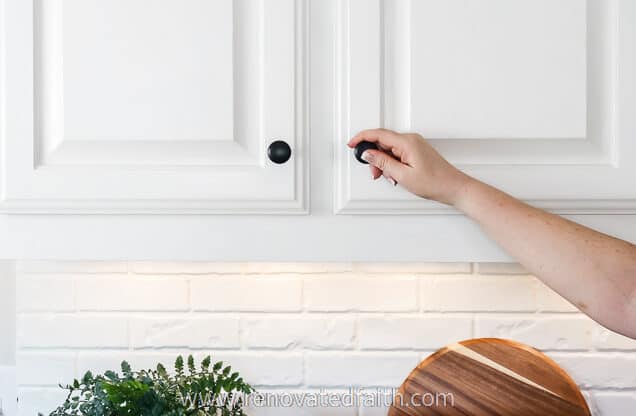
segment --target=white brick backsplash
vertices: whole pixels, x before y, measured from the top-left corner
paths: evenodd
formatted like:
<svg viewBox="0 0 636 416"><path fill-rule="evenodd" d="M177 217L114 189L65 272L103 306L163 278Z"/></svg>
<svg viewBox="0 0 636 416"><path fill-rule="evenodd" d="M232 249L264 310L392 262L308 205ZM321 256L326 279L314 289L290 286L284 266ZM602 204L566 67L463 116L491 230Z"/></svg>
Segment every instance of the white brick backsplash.
<svg viewBox="0 0 636 416"><path fill-rule="evenodd" d="M271 263L79 262L28 261L17 264L17 369L21 414L47 413L64 400L64 392L53 385L81 376L88 368L95 373L119 369L122 359L131 363L134 369L154 368L159 361L171 369L178 354L194 354L198 362L209 353L214 360L224 360L260 391L344 391L351 386L398 387L417 363L444 345L472 337L500 337L513 339L541 349L564 367L581 386L595 416L631 415L636 407L636 341L611 332L590 319L518 265L506 263ZM250 415L378 416L386 414L386 408L322 407L248 409Z"/></svg>
<svg viewBox="0 0 636 416"><path fill-rule="evenodd" d="M23 315L18 317L17 343L20 347L39 348L111 348L124 347L128 346L127 323L126 318L120 317L90 316L62 315Z"/></svg>
<svg viewBox="0 0 636 416"><path fill-rule="evenodd" d="M188 294L188 280L182 277L149 276L137 277L126 276L126 277L109 276L105 277L88 277L76 279L77 303L79 309L89 311L177 311L189 309Z"/></svg>
<svg viewBox="0 0 636 416"><path fill-rule="evenodd" d="M413 353L324 353L307 353L306 360L306 383L310 386L334 385L343 386L361 386L365 387L374 386L390 386L395 387L399 386L410 372L418 364L418 355Z"/></svg>
<svg viewBox="0 0 636 416"><path fill-rule="evenodd" d="M150 369L155 369L158 363L162 363L168 370L172 372L175 360L179 354L174 352L153 352L109 351L79 351L77 361L77 375L80 377L90 370L94 375L99 374L104 374L106 371L111 370L121 374L121 362L126 361L130 364L133 370Z"/></svg>
<svg viewBox="0 0 636 416"><path fill-rule="evenodd" d="M537 310L544 312L565 312L576 313L580 311L577 308L556 292L544 284L537 280L536 282L537 298Z"/></svg>
<svg viewBox="0 0 636 416"><path fill-rule="evenodd" d="M420 300L423 311L509 311L513 312L522 311L532 311L536 309L535 294L535 279L523 276L444 276L440 277L422 277L420 284Z"/></svg>
<svg viewBox="0 0 636 416"><path fill-rule="evenodd" d="M301 307L301 290L302 280L296 277L254 276L233 276L231 277L201 277L193 278L191 282L191 295L192 309L200 311L299 311Z"/></svg>
<svg viewBox="0 0 636 416"><path fill-rule="evenodd" d="M430 317L425 315L418 317L397 318L379 317L368 317L360 318L358 328L358 341L361 349L379 349L383 350L402 349L429 349L434 350L448 344L470 338L472 327L472 319L465 317Z"/></svg>
<svg viewBox="0 0 636 416"><path fill-rule="evenodd" d="M56 261L35 260L31 261L20 261L17 265L17 270L20 274L35 273L80 273L84 274L89 273L127 273L128 266L126 262L92 261Z"/></svg>
<svg viewBox="0 0 636 416"><path fill-rule="evenodd" d="M167 318L133 318L130 323L131 347L136 348L191 348L195 349L206 348L218 349L227 348L240 348L239 329L239 319L226 317L201 317L185 315L181 317Z"/></svg>
<svg viewBox="0 0 636 416"><path fill-rule="evenodd" d="M130 265L130 270L135 273L146 274L256 274L260 275L265 274L306 273L313 274L318 273L341 272L351 271L352 267L351 263L260 263L256 262L234 263L210 262L135 262Z"/></svg>
<svg viewBox="0 0 636 416"><path fill-rule="evenodd" d="M303 358L301 353L287 352L283 353L261 352L216 351L212 352L194 352L197 366L206 355L211 355L214 362L222 361L227 365L231 365L235 371L239 371L244 379L253 385L286 386L296 386L301 384L303 379ZM168 370L172 371L173 365L178 353L158 352L131 352L114 351L101 353L95 352L79 352L78 359L78 374L82 374L88 370L98 373L103 373L108 370L119 370L121 362L125 360L130 363L134 370L153 368L160 362L165 365ZM187 352L183 354L185 359Z"/></svg>
<svg viewBox="0 0 636 416"><path fill-rule="evenodd" d="M213 355L213 360L221 360L231 365L234 370L239 371L244 378L253 385L258 386L297 386L302 384L303 380L303 358L302 353L290 352L219 352Z"/></svg>
<svg viewBox="0 0 636 416"><path fill-rule="evenodd" d="M633 414L627 412L636 410L636 392L594 392L592 396L592 400L595 411L594 416L617 416Z"/></svg>
<svg viewBox="0 0 636 416"><path fill-rule="evenodd" d="M311 274L334 273L352 271L352 263L295 263L291 262L279 263L268 263L250 262L245 264L245 272L255 274L273 274L296 273Z"/></svg>
<svg viewBox="0 0 636 416"><path fill-rule="evenodd" d="M313 311L413 311L417 309L417 281L415 277L395 275L367 277L346 275L333 275L324 277L305 277L304 299L307 309Z"/></svg>
<svg viewBox="0 0 636 416"><path fill-rule="evenodd" d="M19 389L18 394L19 399L18 416L34 416L40 413L47 415L63 403L68 393L58 387L36 388L38 387L32 388L27 387Z"/></svg>
<svg viewBox="0 0 636 416"><path fill-rule="evenodd" d="M76 378L75 371L75 353L67 352L19 352L16 357L16 365L21 369L17 374L17 384L24 386L52 386L57 387L59 383L63 385L70 384Z"/></svg>
<svg viewBox="0 0 636 416"><path fill-rule="evenodd" d="M204 262L134 262L130 264L130 271L139 274L180 274L184 275L191 274L239 274L245 272L245 263Z"/></svg>
<svg viewBox="0 0 636 416"><path fill-rule="evenodd" d="M497 275L501 274L505 275L520 274L528 274L525 268L517 263L479 263L475 265L475 271L480 274L489 275Z"/></svg>
<svg viewBox="0 0 636 416"><path fill-rule="evenodd" d="M594 336L595 341L594 345L597 350L625 350L636 351L636 340L627 337L616 333L605 328L598 324L595 324Z"/></svg>
<svg viewBox="0 0 636 416"><path fill-rule="evenodd" d="M75 308L75 295L74 282L72 278L67 276L55 276L48 275L35 277L27 276L22 276L17 281L17 310L22 312L31 311L52 311L56 312L73 311Z"/></svg>
<svg viewBox="0 0 636 416"><path fill-rule="evenodd" d="M353 263L353 271L361 273L390 273L433 274L451 274L470 273L472 269L470 263L428 263L406 262L398 263Z"/></svg>
<svg viewBox="0 0 636 416"><path fill-rule="evenodd" d="M636 388L636 356L633 354L621 353L607 354L591 353L571 354L559 353L549 354L555 361L565 368L577 383L584 388L628 388L632 389Z"/></svg>
<svg viewBox="0 0 636 416"><path fill-rule="evenodd" d="M592 347L592 338L595 326L592 320L583 316L564 317L556 316L543 317L535 316L518 318L502 317L480 317L476 319L475 330L475 337L491 337L511 339L530 345L542 350L585 350Z"/></svg>
<svg viewBox="0 0 636 416"><path fill-rule="evenodd" d="M243 333L245 344L248 348L293 348L298 347L310 349L348 349L353 348L355 328L353 318L341 317L309 317L304 315L296 317L255 317L243 319Z"/></svg>

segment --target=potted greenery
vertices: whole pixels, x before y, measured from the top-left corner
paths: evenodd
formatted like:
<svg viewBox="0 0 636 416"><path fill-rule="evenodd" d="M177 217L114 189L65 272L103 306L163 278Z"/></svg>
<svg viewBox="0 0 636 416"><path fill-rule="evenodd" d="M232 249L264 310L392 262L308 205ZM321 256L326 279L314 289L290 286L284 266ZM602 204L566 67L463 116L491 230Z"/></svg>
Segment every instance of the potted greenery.
<svg viewBox="0 0 636 416"><path fill-rule="evenodd" d="M209 356L202 360L200 370L196 368L193 356L188 356L186 365L181 355L175 360L175 373L170 375L162 364L158 364L155 370L133 371L128 363L124 361L121 365L122 374L111 371L95 376L90 372L86 373L81 380L75 380L72 385L59 386L68 391L68 396L64 403L50 414L50 416L72 415L83 416L202 416L210 415L235 416L243 416L244 396L253 392L253 388L242 379L237 372L232 372L230 366L223 366L223 362L218 362L213 365Z"/></svg>

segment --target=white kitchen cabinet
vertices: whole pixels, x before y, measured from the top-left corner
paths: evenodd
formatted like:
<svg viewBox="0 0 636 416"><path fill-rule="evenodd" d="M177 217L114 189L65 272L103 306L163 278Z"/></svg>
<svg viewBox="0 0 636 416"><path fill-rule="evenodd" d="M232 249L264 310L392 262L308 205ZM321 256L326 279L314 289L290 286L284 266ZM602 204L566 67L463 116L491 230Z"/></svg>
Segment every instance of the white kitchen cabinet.
<svg viewBox="0 0 636 416"><path fill-rule="evenodd" d="M305 104L303 57L306 50L303 40L305 11L302 2L291 0L184 0L8 0L4 2L4 84L5 119L2 210L12 213L298 213L306 211ZM275 164L267 157L269 143L280 140L287 143L292 153L287 163Z"/></svg>
<svg viewBox="0 0 636 416"><path fill-rule="evenodd" d="M338 31L338 92L339 96L336 173L336 210L341 213L364 214L444 213L450 210L433 203L420 200L404 192L369 182L367 168L352 160L341 144L358 131L373 126L420 133L453 162L461 166L467 172L539 206L567 213L636 213L636 133L633 122L636 109L633 20L627 20L633 6L627 1L588 0L478 0L350 0L339 2Z"/></svg>
<svg viewBox="0 0 636 416"><path fill-rule="evenodd" d="M505 261L509 258L470 221L449 208L413 197L383 181L370 181L368 167L358 163L344 143L360 129L380 127L419 132L460 168L521 198L608 233L636 242L636 2L627 0L107 0L0 0L1 59L0 258L107 259L258 261ZM290 144L291 158L280 165L269 160L268 145L278 139Z"/></svg>

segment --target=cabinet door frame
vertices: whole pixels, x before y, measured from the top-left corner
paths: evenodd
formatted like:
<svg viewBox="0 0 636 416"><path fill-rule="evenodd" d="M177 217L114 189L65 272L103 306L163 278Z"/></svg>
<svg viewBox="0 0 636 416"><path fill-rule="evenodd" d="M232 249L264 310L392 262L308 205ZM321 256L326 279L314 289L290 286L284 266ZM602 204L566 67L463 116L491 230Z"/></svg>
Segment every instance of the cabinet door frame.
<svg viewBox="0 0 636 416"><path fill-rule="evenodd" d="M230 163L214 157L201 158L199 148L210 150L217 144L201 142L192 149L179 141L153 143L154 147L140 143L76 142L70 151L58 152L43 163L38 137L39 121L35 116L38 106L36 43L39 28L35 22L38 4L46 0L5 0L0 11L0 21L3 27L0 48L1 93L0 112L3 127L0 136L0 212L23 214L307 214L309 210L309 169L310 151L308 129L308 0L284 0L280 2L252 1L259 9L263 39L257 43L263 70L260 81L261 97L267 93L265 104L278 102L282 105L261 105L259 127L260 135L248 147L234 141L228 142L228 155L238 154ZM278 139L287 140L292 146L292 158L284 165L274 165L267 157L267 144ZM153 165L144 164L144 150L149 150L160 160ZM276 42L283 42L280 50L294 51L281 59L273 53L279 46ZM276 19L288 18L289 24L279 25ZM170 148L180 151L178 157L172 157ZM127 159L117 164L118 156ZM83 164L82 154L89 156ZM103 192L93 189L102 186Z"/></svg>
<svg viewBox="0 0 636 416"><path fill-rule="evenodd" d="M634 9L626 0L583 0L586 8L586 49L589 77L586 81L587 107L587 137L522 139L518 137L492 139L477 137L465 138L428 137L433 146L463 170L524 199L531 204L562 214L636 214L636 185L629 178L636 178L636 139L636 128L632 112L636 109L636 58L632 51L636 46L636 33L628 22L635 17ZM337 46L335 61L336 94L334 212L338 214L400 215L405 214L457 214L454 210L436 203L419 199L383 183L369 185L367 168L357 163L345 145L350 137L362 129L383 127L412 132L410 85L415 74L411 74L411 2L417 0L340 0L338 4L336 32ZM369 32L370 27L380 29Z"/></svg>

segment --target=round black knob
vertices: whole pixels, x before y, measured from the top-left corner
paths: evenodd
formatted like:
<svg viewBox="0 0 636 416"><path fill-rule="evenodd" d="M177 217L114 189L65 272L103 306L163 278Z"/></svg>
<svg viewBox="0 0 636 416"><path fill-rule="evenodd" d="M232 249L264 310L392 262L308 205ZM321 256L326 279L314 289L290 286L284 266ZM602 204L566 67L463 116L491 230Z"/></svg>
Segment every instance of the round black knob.
<svg viewBox="0 0 636 416"><path fill-rule="evenodd" d="M271 143L268 148L268 158L274 163L278 164L282 164L286 162L290 159L292 152L291 148L286 142L281 140L278 140Z"/></svg>
<svg viewBox="0 0 636 416"><path fill-rule="evenodd" d="M369 163L362 159L362 154L367 150L377 150L378 148L376 144L371 142L365 141L363 141L357 144L354 151L355 157L359 162L364 164L368 164Z"/></svg>

